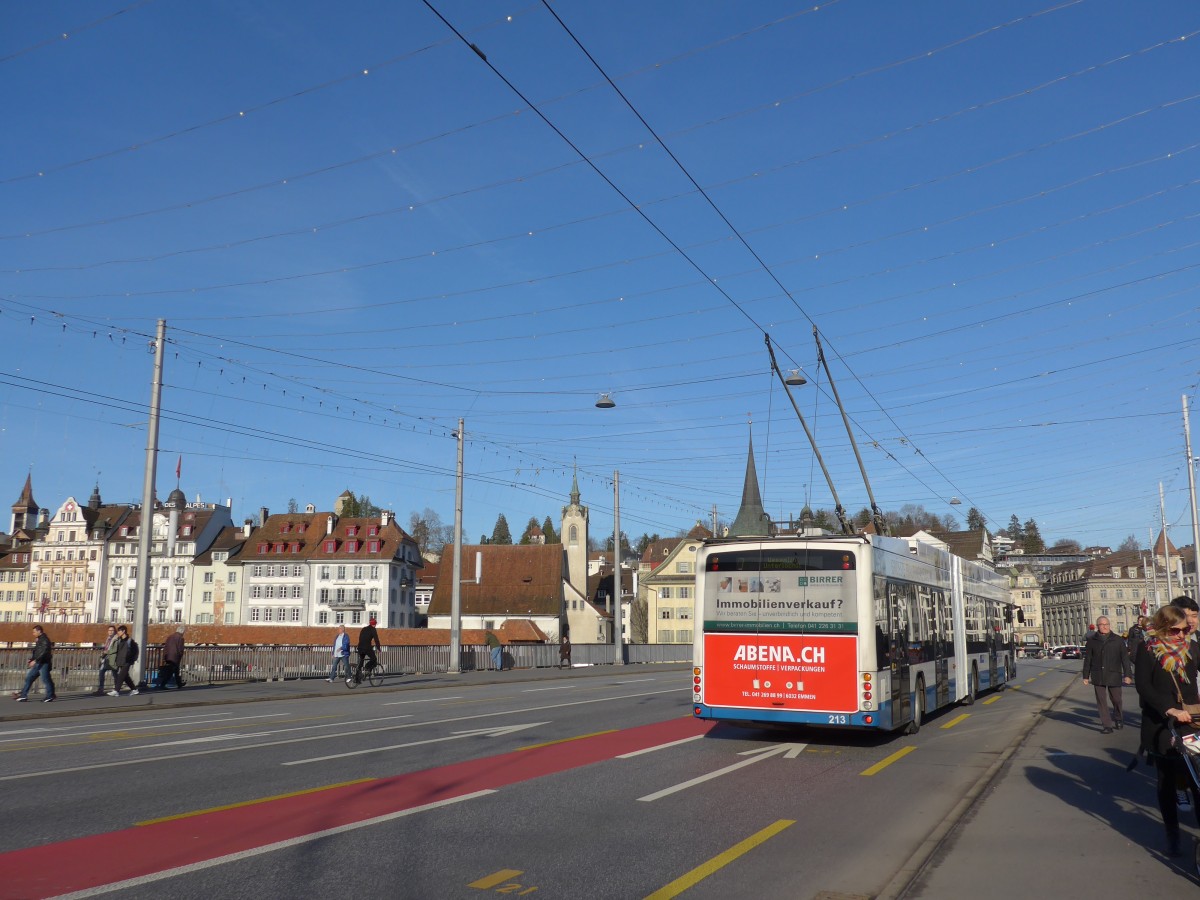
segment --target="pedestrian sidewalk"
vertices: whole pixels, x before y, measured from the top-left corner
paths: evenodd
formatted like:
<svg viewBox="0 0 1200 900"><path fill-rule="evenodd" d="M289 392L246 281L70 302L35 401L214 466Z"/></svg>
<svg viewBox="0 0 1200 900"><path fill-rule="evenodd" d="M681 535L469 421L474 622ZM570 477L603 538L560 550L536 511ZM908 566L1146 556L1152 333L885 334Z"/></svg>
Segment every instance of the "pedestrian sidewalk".
<svg viewBox="0 0 1200 900"><path fill-rule="evenodd" d="M142 689L136 696L125 692L118 697L81 692L60 691L54 703L44 703L39 681L35 683L27 702L14 702L11 692L0 698L0 722L114 713L129 710L140 711L155 708L194 707L212 705L334 696L351 696L363 692L395 691L424 687L475 685L560 680L566 678L611 677L617 669L611 665L579 665L570 669L542 668L469 671L456 675L442 673L389 675L380 687L362 685L351 691L342 680L330 684L323 678L208 684L191 683L183 689ZM652 665L655 672L690 671L690 664L657 663ZM681 691L686 689L687 678L680 674Z"/></svg>
<svg viewBox="0 0 1200 900"><path fill-rule="evenodd" d="M1199 882L1193 869L1192 849L1197 831L1195 812L1181 812L1185 855L1175 859L1165 857L1165 833L1155 798L1156 770L1140 759L1133 771L1126 771L1139 743L1140 718L1136 690L1124 688L1125 727L1109 735L1101 734L1093 691L1076 676L1058 698L1048 703L1035 726L1002 767L992 784L948 835L912 886L901 897L937 900L967 896L981 900L1007 900L1028 893L1059 898L1124 897L1170 898L1196 895Z"/></svg>

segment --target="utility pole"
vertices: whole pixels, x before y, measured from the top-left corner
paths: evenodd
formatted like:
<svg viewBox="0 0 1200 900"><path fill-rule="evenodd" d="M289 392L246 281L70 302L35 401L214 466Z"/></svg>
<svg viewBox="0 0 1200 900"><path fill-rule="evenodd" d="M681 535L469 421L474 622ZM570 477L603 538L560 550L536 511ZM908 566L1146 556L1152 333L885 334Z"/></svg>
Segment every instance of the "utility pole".
<svg viewBox="0 0 1200 900"><path fill-rule="evenodd" d="M456 434L457 442L457 454L454 535L452 575L452 600L450 642L450 654L447 672L451 674L459 674L461 670L460 660L461 642L461 568L462 544L463 480L464 420L460 417Z"/></svg>
<svg viewBox="0 0 1200 900"><path fill-rule="evenodd" d="M1197 513L1197 497L1193 459L1190 437L1189 408L1187 395L1183 394L1182 401L1186 456L1193 535L1193 599L1200 594L1200 550L1200 518Z"/></svg>
<svg viewBox="0 0 1200 900"><path fill-rule="evenodd" d="M615 597L614 614L614 664L618 666L624 665L623 638L622 630L623 626L623 614L621 590L621 540L619 502L619 471L614 469L614 551L613 555L614 573L614 587L613 592Z"/></svg>
<svg viewBox="0 0 1200 900"><path fill-rule="evenodd" d="M1168 603L1172 600L1171 573L1171 560L1169 550L1169 542L1165 517L1162 482L1159 482L1159 496L1160 514L1161 534L1164 545L1164 554L1166 589L1166 602Z"/></svg>
<svg viewBox="0 0 1200 900"><path fill-rule="evenodd" d="M134 638L139 648L139 658L133 669L133 682L141 684L147 652L146 647L152 587L150 556L153 528L156 465L158 448L159 421L165 336L165 319L160 319L157 323L156 339L153 344L155 356L148 427L137 563L139 574L138 591L140 596L134 611Z"/></svg>

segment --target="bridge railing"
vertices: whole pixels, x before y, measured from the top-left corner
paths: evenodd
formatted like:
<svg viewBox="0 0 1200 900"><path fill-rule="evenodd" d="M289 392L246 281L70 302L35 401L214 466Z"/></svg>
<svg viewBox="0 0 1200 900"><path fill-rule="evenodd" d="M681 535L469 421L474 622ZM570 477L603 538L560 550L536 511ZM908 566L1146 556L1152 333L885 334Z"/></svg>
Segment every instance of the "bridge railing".
<svg viewBox="0 0 1200 900"><path fill-rule="evenodd" d="M181 670L185 681L200 684L230 683L328 677L332 664L330 647L292 646L223 647L187 646ZM65 692L93 689L97 686L100 648L55 648L51 670L57 687ZM451 656L446 645L383 647L381 658L388 672L406 674L447 672ZM559 666L559 646L540 644L527 645L513 644L502 647L503 667L521 669ZM691 662L691 644L646 645L630 644L622 646L626 664L684 663ZM17 691L22 684L27 670L28 650L0 649L0 691ZM571 660L573 666L614 665L616 655L612 644L573 644ZM492 666L488 648L476 645L461 646L459 659L461 671L482 671ZM148 682L154 685L161 660L161 647L151 647L142 656ZM106 676L106 690L111 683L111 676Z"/></svg>

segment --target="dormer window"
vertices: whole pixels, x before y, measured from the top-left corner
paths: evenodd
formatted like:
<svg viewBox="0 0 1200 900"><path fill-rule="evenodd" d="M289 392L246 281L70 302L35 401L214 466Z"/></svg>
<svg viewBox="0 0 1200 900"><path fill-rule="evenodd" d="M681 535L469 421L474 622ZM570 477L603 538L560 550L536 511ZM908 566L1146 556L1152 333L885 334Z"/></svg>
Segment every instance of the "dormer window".
<svg viewBox="0 0 1200 900"><path fill-rule="evenodd" d="M368 552L373 553L379 553L380 549L380 542L377 540L373 540L368 542Z"/></svg>
<svg viewBox="0 0 1200 900"><path fill-rule="evenodd" d="M129 526L121 526L120 531L120 537L124 537L128 536L129 530Z"/></svg>
<svg viewBox="0 0 1200 900"><path fill-rule="evenodd" d="M324 542L324 552L328 553L332 553L336 551L336 540L331 539Z"/></svg>
<svg viewBox="0 0 1200 900"><path fill-rule="evenodd" d="M371 525L368 529L368 536L374 536L378 535L379 531L379 525Z"/></svg>
<svg viewBox="0 0 1200 900"><path fill-rule="evenodd" d="M358 530L358 526L354 525L347 526L347 537L353 537L357 536Z"/></svg>
<svg viewBox="0 0 1200 900"><path fill-rule="evenodd" d="M279 543L274 546L274 552L278 554L283 553L285 548L285 544Z"/></svg>
<svg viewBox="0 0 1200 900"><path fill-rule="evenodd" d="M295 554L300 552L300 542L295 542L291 544L291 553Z"/></svg>
<svg viewBox="0 0 1200 900"><path fill-rule="evenodd" d="M264 542L258 544L258 553L263 554L268 552L268 544Z"/></svg>
<svg viewBox="0 0 1200 900"><path fill-rule="evenodd" d="M359 546L359 542L355 540L350 540L346 542L346 547L347 551L352 553L357 552Z"/></svg>
<svg viewBox="0 0 1200 900"><path fill-rule="evenodd" d="M281 527L281 533L289 533L291 530L291 523L284 523Z"/></svg>

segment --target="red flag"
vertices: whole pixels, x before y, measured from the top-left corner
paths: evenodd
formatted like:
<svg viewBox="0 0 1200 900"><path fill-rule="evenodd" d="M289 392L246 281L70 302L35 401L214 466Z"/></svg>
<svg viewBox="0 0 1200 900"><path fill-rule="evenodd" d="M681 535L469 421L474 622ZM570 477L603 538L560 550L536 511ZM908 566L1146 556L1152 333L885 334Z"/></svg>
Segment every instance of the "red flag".
<svg viewBox="0 0 1200 900"><path fill-rule="evenodd" d="M179 480L181 473L181 463L182 459L181 455L178 457L176 471L177 481Z"/></svg>

